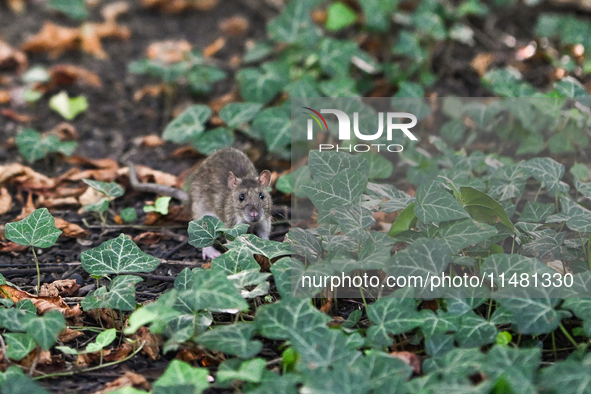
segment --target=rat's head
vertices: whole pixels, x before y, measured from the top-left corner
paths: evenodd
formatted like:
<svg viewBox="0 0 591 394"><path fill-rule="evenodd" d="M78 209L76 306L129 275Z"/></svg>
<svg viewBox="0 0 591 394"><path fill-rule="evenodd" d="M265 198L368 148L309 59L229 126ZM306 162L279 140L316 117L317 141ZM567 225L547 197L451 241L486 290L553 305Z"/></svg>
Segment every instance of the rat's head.
<svg viewBox="0 0 591 394"><path fill-rule="evenodd" d="M263 170L257 178L239 178L229 171L228 182L228 186L231 191L231 206L235 208L235 212L237 223L255 223L269 217L272 205L272 199L266 188L271 184L271 173L267 170Z"/></svg>

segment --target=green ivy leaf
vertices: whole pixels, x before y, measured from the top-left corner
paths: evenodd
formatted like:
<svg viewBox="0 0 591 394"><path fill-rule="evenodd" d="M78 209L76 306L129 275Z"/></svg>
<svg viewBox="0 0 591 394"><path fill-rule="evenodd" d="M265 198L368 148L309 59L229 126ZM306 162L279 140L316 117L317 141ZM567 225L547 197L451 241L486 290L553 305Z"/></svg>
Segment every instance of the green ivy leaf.
<svg viewBox="0 0 591 394"><path fill-rule="evenodd" d="M470 347L480 347L495 342L497 334L497 330L494 325L480 316L473 312L469 312L461 316L460 329L456 332L455 337L461 347L469 348Z"/></svg>
<svg viewBox="0 0 591 394"><path fill-rule="evenodd" d="M205 368L194 368L188 363L178 360L173 360L169 364L164 373L159 379L154 382L153 387L155 394L158 389L160 393L173 392L180 387L184 388L181 392L189 394L202 394L210 385L208 381L209 371Z"/></svg>
<svg viewBox="0 0 591 394"><path fill-rule="evenodd" d="M310 171L315 180L331 180L340 172L349 168L354 169L365 175L369 176L367 161L360 155L353 155L342 152L328 151L323 152L313 151L315 150L309 152L308 165Z"/></svg>
<svg viewBox="0 0 591 394"><path fill-rule="evenodd" d="M86 348L86 352L95 352L99 351L112 343L116 339L117 335L117 331L115 328L111 328L104 331L97 335L94 342L91 342Z"/></svg>
<svg viewBox="0 0 591 394"><path fill-rule="evenodd" d="M37 160L44 158L48 153L57 151L60 143L59 139L56 136L52 135L46 137L42 137L40 133L32 129L24 129L16 135L15 141L20 153L27 162L32 163Z"/></svg>
<svg viewBox="0 0 591 394"><path fill-rule="evenodd" d="M523 163L522 168L530 173L534 178L543 183L546 188L551 192L560 192L565 193L569 191L569 186L561 180L565 172L565 166L550 158L533 158Z"/></svg>
<svg viewBox="0 0 591 394"><path fill-rule="evenodd" d="M521 81L522 75L515 69L504 68L506 69L495 69L487 72L483 77L483 84L488 87L498 96L511 97L524 97L536 95L536 89L529 84Z"/></svg>
<svg viewBox="0 0 591 394"><path fill-rule="evenodd" d="M110 183L92 180L90 179L83 179L82 181L89 186L105 195L109 197L119 197L124 194L124 190L122 186L114 182L110 182Z"/></svg>
<svg viewBox="0 0 591 394"><path fill-rule="evenodd" d="M417 200L414 212L421 222L427 223L432 222L437 224L443 222L471 217L468 213L456 200L450 193L442 189L442 185L440 181L432 181L418 186L415 196Z"/></svg>
<svg viewBox="0 0 591 394"><path fill-rule="evenodd" d="M217 67L198 64L192 67L187 73L187 78L191 91L197 94L205 94L210 92L215 82L221 81L227 78L227 74L224 70Z"/></svg>
<svg viewBox="0 0 591 394"><path fill-rule="evenodd" d="M130 207L122 209L120 215L123 221L128 222L132 222L136 220L137 218L137 214L135 208Z"/></svg>
<svg viewBox="0 0 591 394"><path fill-rule="evenodd" d="M322 212L328 212L333 208L337 208L344 205L359 203L359 199L366 187L367 183L367 178L357 170L348 167L329 180L303 185L302 188L315 206Z"/></svg>
<svg viewBox="0 0 591 394"><path fill-rule="evenodd" d="M33 338L42 349L49 350L56 341L59 334L66 328L66 324L64 316L58 311L54 310L48 312L44 315L39 317L35 317L28 322L27 329L27 334Z"/></svg>
<svg viewBox="0 0 591 394"><path fill-rule="evenodd" d="M373 346L388 346L392 343L392 339L387 334L397 335L411 330L416 327L420 326L425 320L425 316L418 312L413 298L392 298L388 297L379 299L368 307L367 312L368 317L374 324L367 330L367 339Z"/></svg>
<svg viewBox="0 0 591 394"><path fill-rule="evenodd" d="M220 118L230 127L235 128L243 124L250 122L261 109L264 105L257 103L229 103L222 108L219 113Z"/></svg>
<svg viewBox="0 0 591 394"><path fill-rule="evenodd" d="M355 12L348 6L341 2L334 2L329 5L327 12L327 17L326 26L327 30L332 31L337 31L349 26L353 24L357 20L357 16Z"/></svg>
<svg viewBox="0 0 591 394"><path fill-rule="evenodd" d="M283 256L290 254L291 250L288 243L278 242L270 240L262 239L253 234L244 234L236 237L234 241L229 242L226 247L230 250L240 251L245 249L255 254L259 254L271 259Z"/></svg>
<svg viewBox="0 0 591 394"><path fill-rule="evenodd" d="M82 302L82 306L84 310L89 310L101 308L106 308L117 309L123 311L132 311L136 309L135 294L135 285L143 280L141 277L130 275L119 275L111 281L110 288L102 287L88 294Z"/></svg>
<svg viewBox="0 0 591 394"><path fill-rule="evenodd" d="M390 26L392 13L397 8L399 1L397 0L358 0L363 12L365 20L365 24L369 29L381 32L385 32L388 28Z"/></svg>
<svg viewBox="0 0 591 394"><path fill-rule="evenodd" d="M222 271L213 272L205 270L200 270L193 273L193 277L187 290L182 291L179 295L179 299L192 311L208 310L212 312L237 313L241 310L248 310L248 305L239 294L232 283L226 277L226 273Z"/></svg>
<svg viewBox="0 0 591 394"><path fill-rule="evenodd" d="M198 151L206 155L210 155L220 149L233 146L235 138L234 131L226 127L219 127L201 134L196 138L191 140L191 145Z"/></svg>
<svg viewBox="0 0 591 394"><path fill-rule="evenodd" d="M469 219L467 220L461 220L453 222L445 222L441 224L439 234L444 244L447 245L454 254L471 245L484 241L497 234L497 230L492 226L487 225L483 223L479 223Z"/></svg>
<svg viewBox="0 0 591 394"><path fill-rule="evenodd" d="M302 1L291 2L287 3L281 15L267 24L267 31L269 36L276 41L292 44L302 44L307 46L312 45L318 40L321 35L321 31L312 21L310 17L310 13L312 9L320 4L320 0L300 0Z"/></svg>
<svg viewBox="0 0 591 394"><path fill-rule="evenodd" d="M265 141L269 150L272 152L277 152L291 144L291 121L289 111L283 108L272 107L259 112L254 119L252 126L252 128L257 130Z"/></svg>
<svg viewBox="0 0 591 394"><path fill-rule="evenodd" d="M143 252L129 237L124 234L120 234L120 236L105 242L95 248L82 252L81 257L81 262L84 269L90 274L96 276L103 276L113 274L119 274L139 272L149 272L154 270L160 263L159 259Z"/></svg>
<svg viewBox="0 0 591 394"><path fill-rule="evenodd" d="M204 216L202 219L191 221L188 228L189 238L189 244L197 248L201 248L213 245L217 238L221 235L224 224L220 219L210 216Z"/></svg>
<svg viewBox="0 0 591 394"><path fill-rule="evenodd" d="M72 120L80 114L88 109L88 103L86 97L82 96L74 98L69 97L66 91L63 91L58 94L51 97L49 103L50 108L57 112L64 118L68 120Z"/></svg>
<svg viewBox="0 0 591 394"><path fill-rule="evenodd" d="M512 231L515 229L505 210L498 202L488 195L472 187L460 187L461 198L463 199L464 207L475 220L486 223L493 224L498 220L504 225Z"/></svg>
<svg viewBox="0 0 591 394"><path fill-rule="evenodd" d="M561 80L555 83L554 86L556 90L561 96L566 97L571 97L575 98L578 102L585 106L591 105L591 96L588 92L586 88L576 79L570 76L566 76Z"/></svg>
<svg viewBox="0 0 591 394"><path fill-rule="evenodd" d="M36 247L41 248L46 248L54 245L57 239L63 232L55 227L55 221L53 217L46 208L41 208L36 210L24 219L20 221L6 224L5 233L5 237L9 240L21 245Z"/></svg>
<svg viewBox="0 0 591 394"><path fill-rule="evenodd" d="M11 359L18 361L22 359L28 355L36 346L34 339L29 335L25 333L4 333L3 336L5 340L8 350L7 348L6 356Z"/></svg>
<svg viewBox="0 0 591 394"><path fill-rule="evenodd" d="M266 361L261 358L254 358L254 359L243 361L236 359L231 359L223 362L219 367L216 375L218 384L225 385L235 380L244 381L246 382L257 383L261 382L266 365Z"/></svg>
<svg viewBox="0 0 591 394"><path fill-rule="evenodd" d="M207 105L193 105L184 111L167 125L163 133L163 139L178 143L186 143L198 137L204 132L205 128L204 124L211 116L212 111Z"/></svg>
<svg viewBox="0 0 591 394"><path fill-rule="evenodd" d="M289 81L289 77L288 68L286 64L279 62L266 62L259 68L243 68L237 73L236 78L239 83L241 96L247 101L265 104L272 100L283 88Z"/></svg>
<svg viewBox="0 0 591 394"><path fill-rule="evenodd" d="M256 328L254 324L242 323L237 323L224 326L219 326L198 336L194 341L210 349L237 356L243 359L249 359L253 357L262 350L262 342L251 339Z"/></svg>
<svg viewBox="0 0 591 394"><path fill-rule="evenodd" d="M143 207L144 212L155 212L159 213L163 215L167 215L168 213L169 204L171 199L171 197L165 196L161 196L163 197L159 197L155 202L154 205L147 205Z"/></svg>
<svg viewBox="0 0 591 394"><path fill-rule="evenodd" d="M532 223L542 223L546 218L555 213L556 208L554 204L547 204L536 202L527 201L519 219L521 222Z"/></svg>
<svg viewBox="0 0 591 394"><path fill-rule="evenodd" d="M319 45L319 50L318 54L320 65L323 71L331 77L347 77L351 63L351 58L357 54L358 48L355 42L342 40L338 40L328 37L322 39ZM331 6L338 4L342 4L340 3L332 3Z"/></svg>
<svg viewBox="0 0 591 394"><path fill-rule="evenodd" d="M86 8L84 0L50 0L47 5L52 9L59 11L65 14L72 19L77 20L82 20L88 18L88 12Z"/></svg>

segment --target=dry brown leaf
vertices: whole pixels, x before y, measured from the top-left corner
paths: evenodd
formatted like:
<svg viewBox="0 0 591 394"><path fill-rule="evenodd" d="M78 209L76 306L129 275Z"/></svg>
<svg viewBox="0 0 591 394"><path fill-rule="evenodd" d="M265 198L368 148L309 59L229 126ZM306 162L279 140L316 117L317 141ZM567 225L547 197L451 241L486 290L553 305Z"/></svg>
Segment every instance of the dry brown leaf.
<svg viewBox="0 0 591 394"><path fill-rule="evenodd" d="M237 15L239 16L233 16L229 18L223 20L219 23L219 27L222 32L228 36L239 36L244 34L248 31L249 27L249 21L245 17Z"/></svg>
<svg viewBox="0 0 591 394"><path fill-rule="evenodd" d="M1 40L0 41L0 69L16 69L19 74L26 70L28 66L27 57L24 53L11 47L9 44Z"/></svg>
<svg viewBox="0 0 591 394"><path fill-rule="evenodd" d="M76 338L85 335L82 331L70 329L71 328L66 328L65 330L61 332L58 339L65 343L69 342Z"/></svg>
<svg viewBox="0 0 591 394"><path fill-rule="evenodd" d="M420 374L421 368L421 364L420 360L416 354L411 352L405 351L396 351L389 354L389 355L400 360L404 362L408 365L412 367L414 374Z"/></svg>
<svg viewBox="0 0 591 394"><path fill-rule="evenodd" d="M136 170L138 178L141 182L153 182L164 185L174 187L182 187L182 182L179 181L178 177L161 171L152 169L146 166L136 165ZM125 167L117 171L117 175L119 176L123 175L128 176L129 174L129 168Z"/></svg>
<svg viewBox="0 0 591 394"><path fill-rule="evenodd" d="M147 213L144 221L144 225L152 225L162 216L160 213L153 211Z"/></svg>
<svg viewBox="0 0 591 394"><path fill-rule="evenodd" d="M137 244L142 244L147 245L154 244L161 241L163 239L164 235L160 233L152 232L148 231L140 234L133 238L133 241Z"/></svg>
<svg viewBox="0 0 591 394"><path fill-rule="evenodd" d="M29 167L16 163L12 163L4 166L0 166L0 185L10 181L16 181L16 183L31 185L41 188L50 188L54 186L55 182L54 180L34 171Z"/></svg>
<svg viewBox="0 0 591 394"><path fill-rule="evenodd" d="M495 58L494 54L490 53L480 53L474 57L470 64L478 74L482 77L486 72L488 68Z"/></svg>
<svg viewBox="0 0 591 394"><path fill-rule="evenodd" d="M221 37L217 39L211 44L203 50L203 56L206 57L211 57L213 56L220 50L225 46L226 42L225 38Z"/></svg>
<svg viewBox="0 0 591 394"><path fill-rule="evenodd" d="M58 280L51 283L44 283L41 287L40 291L39 296L48 297L54 297L63 296L61 297L71 296L77 292L80 287L77 283L75 279L65 279L61 280Z"/></svg>
<svg viewBox="0 0 591 394"><path fill-rule="evenodd" d="M66 220L59 218L55 218L55 225L58 229L62 230L63 234L64 235L70 238L83 238L88 236L91 233L78 225L73 223L67 222ZM76 199L72 197L75 202Z"/></svg>
<svg viewBox="0 0 591 394"><path fill-rule="evenodd" d="M128 343L123 343L121 346L115 349L102 349L103 357L102 356L103 362L107 362L118 361L126 357L132 350L132 346ZM87 353L79 354L77 357L76 363L78 367L86 367L94 363L99 361L101 358L101 352L96 352L94 353Z"/></svg>
<svg viewBox="0 0 591 394"><path fill-rule="evenodd" d="M121 321L115 311L112 309L98 308L100 309L95 309L85 312L90 316L97 322L101 322L103 327L108 329L113 328L120 330L122 329L121 325Z"/></svg>
<svg viewBox="0 0 591 394"><path fill-rule="evenodd" d="M74 165L83 166L90 166L94 168L105 169L109 169L113 168L115 169L119 168L118 162L110 158L98 159L92 159L80 156L73 156L63 159L67 162Z"/></svg>
<svg viewBox="0 0 591 394"><path fill-rule="evenodd" d="M193 148L189 146L186 146L178 148L171 154L172 159L173 158L179 158L194 157L198 155L197 151Z"/></svg>
<svg viewBox="0 0 591 394"><path fill-rule="evenodd" d="M160 358L160 347L164 341L161 336L150 333L146 327L140 327L137 332L133 335L133 339L138 341L140 344L143 343L142 353L146 354L149 358L155 361Z"/></svg>
<svg viewBox="0 0 591 394"><path fill-rule="evenodd" d="M5 253L20 253L28 249L28 247L23 245L20 245L10 241L0 241L0 252Z"/></svg>
<svg viewBox="0 0 591 394"><path fill-rule="evenodd" d="M114 168L107 169L102 169L88 170L82 171L75 173L73 173L67 178L68 180L77 181L84 179L93 179L98 181L107 182L111 182L115 180L117 176L117 170Z"/></svg>
<svg viewBox="0 0 591 394"><path fill-rule="evenodd" d="M122 14L127 13L129 9L129 4L125 1L121 1L105 5L101 11L102 16L106 22L114 23L118 17Z"/></svg>
<svg viewBox="0 0 591 394"><path fill-rule="evenodd" d="M28 123L29 122L35 119L36 119L36 117L19 113L11 109L2 109L1 111L2 115L16 122Z"/></svg>
<svg viewBox="0 0 591 394"><path fill-rule="evenodd" d="M234 90L233 91L222 96L216 98L212 100L208 103L208 105L214 112L215 113L219 112L223 107L229 103L237 101L237 92L238 91Z"/></svg>
<svg viewBox="0 0 591 394"><path fill-rule="evenodd" d="M74 84L79 81L81 85L86 85L99 88L103 85L98 74L81 67L67 64L61 64L52 67L48 70L50 77L50 81L42 85L42 91L48 91L57 88Z"/></svg>
<svg viewBox="0 0 591 394"><path fill-rule="evenodd" d="M17 13L21 13L24 10L25 6L25 1L23 0L6 0L7 4L12 11Z"/></svg>
<svg viewBox="0 0 591 394"><path fill-rule="evenodd" d="M166 143L157 135L147 135L149 136L142 137L139 142L140 147L141 146L148 147L156 147L164 145Z"/></svg>
<svg viewBox="0 0 591 394"><path fill-rule="evenodd" d="M545 263L548 267L562 275L568 274L568 273L572 274L572 269L569 267L565 266L563 262L560 260L553 260L555 261L550 261Z"/></svg>
<svg viewBox="0 0 591 394"><path fill-rule="evenodd" d="M54 135L58 137L62 141L68 141L77 140L78 136L77 132L75 128L72 124L66 122L62 122L50 130L42 134L47 135Z"/></svg>
<svg viewBox="0 0 591 394"><path fill-rule="evenodd" d="M10 92L5 90L0 90L0 104L6 104L10 102L11 100Z"/></svg>
<svg viewBox="0 0 591 394"><path fill-rule="evenodd" d="M143 97L147 96L152 97L157 97L163 94L167 91L168 87L164 84L159 84L157 85L148 85L140 89L135 92L133 98L134 102L140 101Z"/></svg>
<svg viewBox="0 0 591 394"><path fill-rule="evenodd" d="M12 198L8 191L5 187L1 187L0 190L0 215L7 213L12 207Z"/></svg>
<svg viewBox="0 0 591 394"><path fill-rule="evenodd" d="M27 217L34 212L36 208L33 202L32 195L32 193L29 193L27 199L27 200L20 213L14 221L17 221L22 220Z"/></svg>
<svg viewBox="0 0 591 394"><path fill-rule="evenodd" d="M78 206L80 201L75 197L65 197L49 198L45 196L41 195L37 201L37 205L40 207L52 208L68 206Z"/></svg>
<svg viewBox="0 0 591 394"><path fill-rule="evenodd" d="M105 385L103 390L96 391L92 394L105 394L113 391L119 389L126 387L133 387L138 389L142 389L148 391L150 390L150 385L146 379L142 376L138 374L134 373L130 371L126 371L124 375L109 383Z"/></svg>
<svg viewBox="0 0 591 394"><path fill-rule="evenodd" d="M78 303L73 307L69 307L61 297L54 297L50 296L48 297L36 296L26 292L17 289L7 285L1 285L0 287L2 296L11 299L15 304L25 299L29 299L36 307L39 313L43 314L48 311L53 310L57 310L63 314L67 318L75 317L83 313Z"/></svg>
<svg viewBox="0 0 591 394"><path fill-rule="evenodd" d="M85 192L80 195L78 199L80 205L84 206L92 204L94 204L106 196L98 191L91 187L88 187Z"/></svg>
<svg viewBox="0 0 591 394"><path fill-rule="evenodd" d="M212 9L218 4L219 0L140 0L143 6L149 8L155 8L166 13L178 13L193 9L202 11L206 11Z"/></svg>
<svg viewBox="0 0 591 394"><path fill-rule="evenodd" d="M187 53L192 50L191 44L185 40L165 40L167 41L153 42L147 49L147 56L151 59L169 64L184 61L187 57Z"/></svg>

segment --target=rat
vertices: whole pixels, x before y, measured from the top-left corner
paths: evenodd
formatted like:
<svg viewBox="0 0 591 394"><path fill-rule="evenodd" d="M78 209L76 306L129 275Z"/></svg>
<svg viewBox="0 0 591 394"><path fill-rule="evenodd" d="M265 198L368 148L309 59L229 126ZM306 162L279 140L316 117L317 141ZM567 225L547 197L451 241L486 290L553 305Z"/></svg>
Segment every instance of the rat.
<svg viewBox="0 0 591 394"><path fill-rule="evenodd" d="M234 148L225 148L215 152L203 161L199 167L187 178L188 192L163 185L142 183L138 181L134 166L130 164L130 184L134 190L151 192L167 195L177 199L190 208L193 220L198 220L206 216L218 217L228 228L240 223L249 224L249 231L264 239L269 239L271 223L272 200L267 188L271 182L271 173L267 169L258 174L252 161L242 152ZM219 257L221 253L211 246L202 249L203 259Z"/></svg>

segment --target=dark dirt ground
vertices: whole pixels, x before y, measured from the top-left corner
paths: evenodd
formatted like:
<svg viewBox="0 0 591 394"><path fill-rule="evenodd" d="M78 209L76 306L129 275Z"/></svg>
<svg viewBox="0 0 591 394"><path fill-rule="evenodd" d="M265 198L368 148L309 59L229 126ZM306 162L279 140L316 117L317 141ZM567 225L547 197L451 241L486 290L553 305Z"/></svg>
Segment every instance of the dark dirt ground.
<svg viewBox="0 0 591 394"><path fill-rule="evenodd" d="M134 92L155 80L127 73L127 64L145 57L145 49L154 41L186 39L196 48L203 49L220 37L219 21L230 16L243 15L250 21L250 28L244 36L229 39L216 58L223 61L244 53L246 40L258 40L265 36L265 19L255 10L245 7L240 0L222 0L218 6L207 12L192 11L176 15L143 9L136 0L129 0L130 11L118 18L118 24L129 27L132 35L126 42L107 38L102 44L110 59L99 60L80 51L66 53L54 59L43 53L28 55L29 65L74 64L97 73L103 82L103 88L68 87L70 95L84 94L89 100L89 110L71 122L79 134L76 155L91 158L131 159L135 163L177 175L194 165L199 156L191 158L171 158L171 153L179 147L170 143L154 148L140 148L133 142L136 137L160 133L169 120L162 115L165 111L162 99L147 97L138 102L133 101ZM527 44L538 13L526 7L522 12L494 16L488 21L471 21L481 34L474 48L448 42L436 48L433 69L440 79L432 91L440 96L486 96L491 94L481 85L480 78L468 64L478 52L487 51L495 53L495 62L506 64L509 58L506 48L499 45L494 39L506 33L516 36L520 44ZM40 257L43 282L66 278L78 278L83 286L78 296L83 296L96 287L80 267L80 253L124 232L132 237L146 231L129 227L101 227L97 217L89 213L80 214L73 210L51 211L56 216L84 226L83 219L90 224L91 235L82 242L61 238L56 246L41 251ZM159 294L171 287L175 276L184 268L202 264L200 253L190 246L177 247L186 239L186 224L152 230L166 234L169 238L152 245L139 245L143 250L166 261L152 274L143 276L145 281L137 286L137 302L155 300ZM155 362L140 354L123 364L90 373L41 381L46 388L57 393L89 393L102 388L127 370L141 374L151 381L158 378L169 361L166 356ZM26 12L16 15L0 1L0 38L17 48L27 37L37 33L46 19L61 25L78 26L67 18L48 11L40 0L28 2ZM31 127L39 131L47 131L62 122L61 117L47 106L47 99L56 91L45 95L35 106L14 109L23 114L34 115L35 119L29 123L18 123L0 115L0 164L23 161L15 148L7 143L23 127ZM30 253L0 254L0 270L7 279L30 291L36 284L35 270ZM233 77L215 85L213 92L206 97L190 97L182 92L176 100L178 106L190 103L205 103L234 89ZM33 169L49 176L57 176L66 172L71 165L61 160L42 160L32 165ZM138 193L129 193L115 201L114 209L118 211L123 207L136 206L140 212L145 200L153 196L145 195L138 199ZM536 59L535 72L524 75L533 85L542 86L548 83L548 66ZM11 211L0 218L0 224L13 220L23 207L17 203ZM267 341L263 355L269 359L278 357L277 347ZM89 21L102 21L98 9L114 0L102 0L98 8L91 10ZM281 240L287 231L287 225L274 226L272 239ZM344 317L357 307L357 302L340 302ZM278 170L271 167L272 158L264 156L257 166ZM276 203L285 205L281 195L274 195ZM84 336L77 339L81 343L91 337ZM8 73L9 78L15 78L14 73Z"/></svg>

